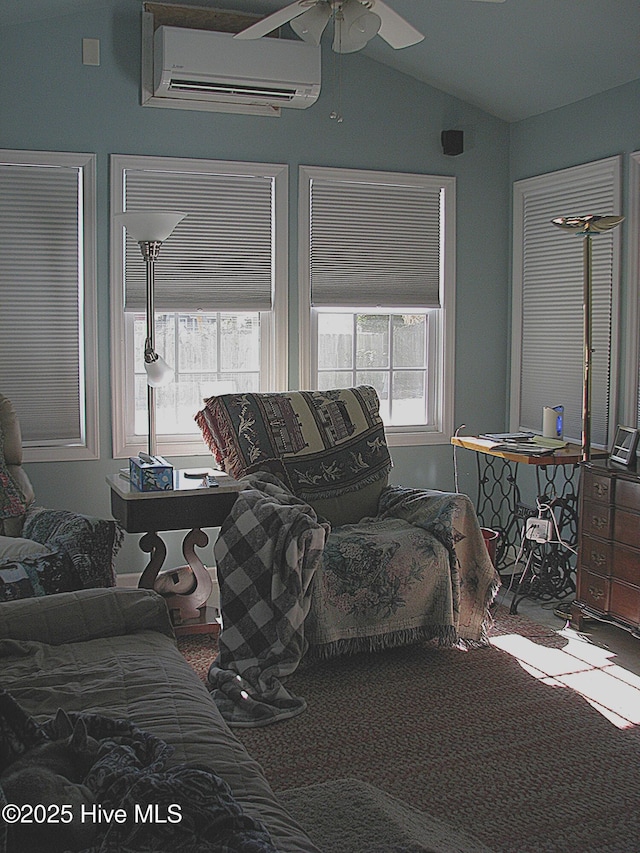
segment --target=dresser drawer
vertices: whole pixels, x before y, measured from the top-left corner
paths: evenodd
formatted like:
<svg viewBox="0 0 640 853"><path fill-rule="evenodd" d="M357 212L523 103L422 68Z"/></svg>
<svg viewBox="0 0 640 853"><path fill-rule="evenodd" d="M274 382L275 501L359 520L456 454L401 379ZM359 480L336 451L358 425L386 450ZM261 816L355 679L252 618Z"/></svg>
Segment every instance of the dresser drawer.
<svg viewBox="0 0 640 853"><path fill-rule="evenodd" d="M617 479L615 493L616 497L615 502L617 507L622 507L640 512L640 482L636 482L622 479Z"/></svg>
<svg viewBox="0 0 640 853"><path fill-rule="evenodd" d="M585 500L594 501L611 504L613 503L614 489L614 482L611 477L602 475L588 469L583 470L583 482L582 480L583 495Z"/></svg>
<svg viewBox="0 0 640 853"><path fill-rule="evenodd" d="M640 551L634 550L615 544L613 548L612 570L610 574L614 576L615 578L640 587ZM590 568L598 571L594 565Z"/></svg>
<svg viewBox="0 0 640 853"><path fill-rule="evenodd" d="M610 597L609 612L613 615L633 624L638 625L640 621L640 587L634 587L612 579L610 590Z"/></svg>
<svg viewBox="0 0 640 853"><path fill-rule="evenodd" d="M615 511L614 526L614 537L616 541L636 548L640 548L640 516L623 509L616 507Z"/></svg>
<svg viewBox="0 0 640 853"><path fill-rule="evenodd" d="M581 568L603 576L610 576L613 572L614 561L613 552L613 546L611 542L600 540L587 535L583 535L578 548L578 558Z"/></svg>
<svg viewBox="0 0 640 853"><path fill-rule="evenodd" d="M578 574L577 583L577 599L582 603L596 610L604 613L609 610L610 588L610 580L593 573L582 569Z"/></svg>
<svg viewBox="0 0 640 853"><path fill-rule="evenodd" d="M590 501L585 499L582 503L581 515L582 535L590 535L606 539L611 538L612 528L613 509L611 506Z"/></svg>

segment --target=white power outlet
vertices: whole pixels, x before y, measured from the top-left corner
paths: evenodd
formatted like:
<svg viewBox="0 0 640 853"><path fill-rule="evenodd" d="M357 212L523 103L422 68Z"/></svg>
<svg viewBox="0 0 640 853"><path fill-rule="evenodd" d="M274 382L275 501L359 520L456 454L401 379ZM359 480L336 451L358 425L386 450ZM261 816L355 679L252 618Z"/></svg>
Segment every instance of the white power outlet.
<svg viewBox="0 0 640 853"><path fill-rule="evenodd" d="M550 519L546 519L535 517L531 517L526 519L525 535L528 540L536 542L548 542L551 538L551 523Z"/></svg>

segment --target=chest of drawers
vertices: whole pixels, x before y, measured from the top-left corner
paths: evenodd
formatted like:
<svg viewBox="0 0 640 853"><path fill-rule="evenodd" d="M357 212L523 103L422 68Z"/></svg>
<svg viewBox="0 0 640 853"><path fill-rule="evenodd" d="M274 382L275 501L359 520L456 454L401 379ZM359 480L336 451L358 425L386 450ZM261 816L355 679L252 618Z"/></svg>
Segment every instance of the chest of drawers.
<svg viewBox="0 0 640 853"><path fill-rule="evenodd" d="M581 628L584 615L605 618L635 632L640 631L640 475L606 462L590 462L583 465L581 476L577 571L577 593L571 615L573 627Z"/></svg>

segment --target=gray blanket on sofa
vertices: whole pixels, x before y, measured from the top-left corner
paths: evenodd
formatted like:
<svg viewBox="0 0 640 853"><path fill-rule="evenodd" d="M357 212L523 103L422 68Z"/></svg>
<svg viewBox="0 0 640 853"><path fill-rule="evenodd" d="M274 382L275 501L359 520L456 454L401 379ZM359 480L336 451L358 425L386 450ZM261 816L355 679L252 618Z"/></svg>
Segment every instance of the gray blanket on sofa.
<svg viewBox="0 0 640 853"><path fill-rule="evenodd" d="M245 814L226 783L208 768L182 765L168 766L167 762L174 749L159 738L138 728L127 720L117 720L98 714L71 713L66 717L74 725L80 721L87 735L84 745L75 744L75 762L86 759L88 773L82 776L82 787L86 794L79 798L62 776L66 771L56 768L61 789L54 788L44 797L31 798L25 785L10 787L11 770L22 765L45 743L58 742L57 717L40 725L21 708L9 692L0 689L0 808L4 820L0 820L0 853L38 853L73 850L83 853L253 853L277 853L268 832L260 822ZM41 798L47 819L23 806L17 809L26 818L33 814L31 825L13 820L17 802L7 803L3 782L7 789L22 794L21 802L34 804ZM47 766L43 756L33 761L41 778ZM67 824L67 816L73 817L73 828ZM63 812L61 804L72 802ZM77 842L69 847L69 838Z"/></svg>

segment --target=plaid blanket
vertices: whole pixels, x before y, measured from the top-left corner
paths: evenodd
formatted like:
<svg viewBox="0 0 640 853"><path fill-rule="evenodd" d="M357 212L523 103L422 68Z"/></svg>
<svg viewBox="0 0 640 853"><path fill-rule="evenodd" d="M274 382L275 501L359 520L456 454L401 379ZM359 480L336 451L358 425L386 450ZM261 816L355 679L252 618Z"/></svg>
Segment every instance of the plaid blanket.
<svg viewBox="0 0 640 853"><path fill-rule="evenodd" d="M295 496L273 475L261 473L242 477L243 488L222 527L214 549L218 575L223 626L219 639L219 654L208 672L208 683L214 699L224 718L233 726L257 726L298 715L306 709L306 701L286 691L283 680L295 671L306 649L304 622L310 606L310 585L320 561L329 525L320 522L310 506Z"/></svg>

